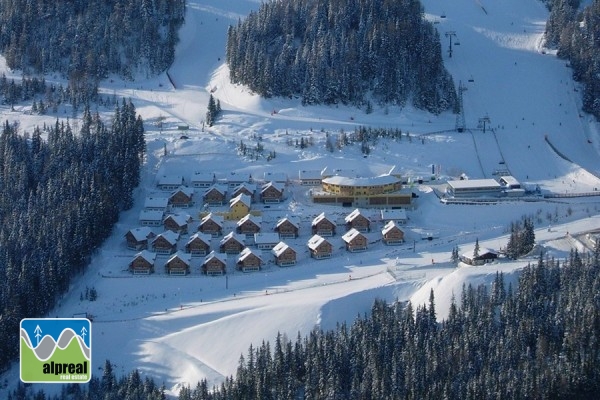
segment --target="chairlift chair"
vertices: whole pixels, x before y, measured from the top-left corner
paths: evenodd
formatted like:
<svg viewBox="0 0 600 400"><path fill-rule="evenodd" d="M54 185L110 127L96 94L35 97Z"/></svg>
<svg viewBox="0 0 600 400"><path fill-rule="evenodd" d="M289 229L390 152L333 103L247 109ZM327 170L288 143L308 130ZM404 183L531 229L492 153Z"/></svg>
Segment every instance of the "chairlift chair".
<svg viewBox="0 0 600 400"><path fill-rule="evenodd" d="M472 75L468 80L468 82L474 82L474 79Z"/></svg>

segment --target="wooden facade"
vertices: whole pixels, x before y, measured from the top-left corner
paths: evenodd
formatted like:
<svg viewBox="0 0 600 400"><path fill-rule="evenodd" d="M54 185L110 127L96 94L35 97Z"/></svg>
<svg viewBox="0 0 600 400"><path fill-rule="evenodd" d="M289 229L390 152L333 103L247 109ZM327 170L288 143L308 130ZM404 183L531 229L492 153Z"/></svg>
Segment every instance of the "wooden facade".
<svg viewBox="0 0 600 400"><path fill-rule="evenodd" d="M404 243L404 233L397 225L394 221L389 221L382 230L382 241L387 245L398 245Z"/></svg>
<svg viewBox="0 0 600 400"><path fill-rule="evenodd" d="M297 254L295 250L283 242L279 242L272 250L272 254L274 255L276 264L281 267L292 266L296 264L297 260Z"/></svg>
<svg viewBox="0 0 600 400"><path fill-rule="evenodd" d="M223 188L216 185L210 188L204 193L203 198L203 202L206 204L218 206L225 204L226 200L227 190Z"/></svg>
<svg viewBox="0 0 600 400"><path fill-rule="evenodd" d="M167 231L160 234L153 240L152 244L152 248L155 253L160 254L171 254L176 252L177 248L177 241L180 236L176 233L171 231Z"/></svg>
<svg viewBox="0 0 600 400"><path fill-rule="evenodd" d="M336 224L325 216L325 213L323 212L313 220L312 225L312 232L314 235L318 235L327 237L335 235L336 229Z"/></svg>
<svg viewBox="0 0 600 400"><path fill-rule="evenodd" d="M202 218L197 231L207 234L211 235L213 237L220 237L223 233L223 217L215 215L211 213Z"/></svg>
<svg viewBox="0 0 600 400"><path fill-rule="evenodd" d="M368 241L366 236L365 236L355 228L351 228L347 233L342 236L342 240L344 241L345 245L347 251L354 252L367 251L367 245Z"/></svg>
<svg viewBox="0 0 600 400"><path fill-rule="evenodd" d="M238 270L240 270L243 272L259 271L263 263L262 259L255 253L249 248L245 248L241 253L236 264Z"/></svg>
<svg viewBox="0 0 600 400"><path fill-rule="evenodd" d="M156 236L149 227L141 227L129 230L125 235L126 245L128 249L140 251L148 248L148 244L150 239Z"/></svg>
<svg viewBox="0 0 600 400"><path fill-rule="evenodd" d="M311 257L317 259L322 259L331 258L333 251L333 245L320 235L313 235L309 240L307 244L310 252Z"/></svg>
<svg viewBox="0 0 600 400"><path fill-rule="evenodd" d="M154 272L154 267L156 255L157 254L144 250L135 255L131 262L129 264L129 271L135 275L141 274L146 275Z"/></svg>
<svg viewBox="0 0 600 400"><path fill-rule="evenodd" d="M196 233L190 237L185 246L185 251L190 254L194 257L207 255L210 251L211 240L211 236L207 234L200 233Z"/></svg>
<svg viewBox="0 0 600 400"><path fill-rule="evenodd" d="M283 196L284 190L282 185L273 182L269 182L262 187L260 196L262 203L279 203L283 201Z"/></svg>
<svg viewBox="0 0 600 400"><path fill-rule="evenodd" d="M297 238L299 235L299 224L295 221L294 221L286 217L278 221L274 229L279 235L280 239L287 238Z"/></svg>
<svg viewBox="0 0 600 400"><path fill-rule="evenodd" d="M359 209L355 209L352 213L345 217L346 228L347 230L354 229L358 230L360 232L370 232L370 220L365 216L361 213Z"/></svg>
<svg viewBox="0 0 600 400"><path fill-rule="evenodd" d="M224 275L226 272L226 258L222 255L215 253L213 250L205 259L205 260L201 267L202 272L207 275Z"/></svg>
<svg viewBox="0 0 600 400"><path fill-rule="evenodd" d="M165 230L169 230L180 234L184 234L188 232L188 225L191 220L191 216L184 214L171 214L164 218L163 223Z"/></svg>
<svg viewBox="0 0 600 400"><path fill-rule="evenodd" d="M246 235L247 236L253 236L261 231L261 219L250 214L248 214L244 217L238 221L236 231L237 233Z"/></svg>
<svg viewBox="0 0 600 400"><path fill-rule="evenodd" d="M185 208L190 207L194 205L194 190L191 188L185 187L181 187L173 192L169 198L169 203L172 207Z"/></svg>
<svg viewBox="0 0 600 400"><path fill-rule="evenodd" d="M171 275L186 275L190 273L191 255L180 251L178 251L169 258L165 265L165 272Z"/></svg>
<svg viewBox="0 0 600 400"><path fill-rule="evenodd" d="M220 243L219 251L222 253L231 254L239 254L245 247L243 237L233 232L231 232L223 238Z"/></svg>

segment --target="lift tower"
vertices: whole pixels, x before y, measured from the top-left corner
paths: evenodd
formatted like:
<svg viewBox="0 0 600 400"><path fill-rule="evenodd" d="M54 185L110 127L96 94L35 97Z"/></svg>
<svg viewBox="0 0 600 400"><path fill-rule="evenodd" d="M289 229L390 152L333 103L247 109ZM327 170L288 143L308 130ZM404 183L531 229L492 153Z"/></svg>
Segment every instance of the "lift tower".
<svg viewBox="0 0 600 400"><path fill-rule="evenodd" d="M466 128L463 100L463 92L467 90L467 87L462 84L462 81L459 81L458 94L458 112L456 118L456 125L455 127L458 132L464 132Z"/></svg>
<svg viewBox="0 0 600 400"><path fill-rule="evenodd" d="M445 36L449 38L449 51L448 49L449 58L452 58L452 51L453 53L452 47L453 41L453 37L456 37L456 32L454 31L447 31L445 34Z"/></svg>

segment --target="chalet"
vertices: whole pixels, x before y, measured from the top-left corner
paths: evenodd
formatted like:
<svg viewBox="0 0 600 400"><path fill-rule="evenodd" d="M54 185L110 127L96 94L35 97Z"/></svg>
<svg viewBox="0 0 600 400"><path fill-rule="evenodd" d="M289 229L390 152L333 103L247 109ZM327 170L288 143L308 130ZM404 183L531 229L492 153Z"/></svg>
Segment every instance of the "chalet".
<svg viewBox="0 0 600 400"><path fill-rule="evenodd" d="M333 247L331 243L321 236L315 233L309 240L307 244L309 250L312 258L319 259L331 258L333 251Z"/></svg>
<svg viewBox="0 0 600 400"><path fill-rule="evenodd" d="M213 206L220 206L226 203L227 190L226 186L216 184L207 189L204 193L202 198L204 203Z"/></svg>
<svg viewBox="0 0 600 400"><path fill-rule="evenodd" d="M169 199L165 197L150 196L145 198L144 203L144 209L152 211L160 211L164 212L168 211Z"/></svg>
<svg viewBox="0 0 600 400"><path fill-rule="evenodd" d="M279 203L283 201L284 188L282 184L275 182L271 181L262 186L260 196L262 203Z"/></svg>
<svg viewBox="0 0 600 400"><path fill-rule="evenodd" d="M223 231L223 216L217 215L210 213L202 218L198 227L198 231L202 233L209 234L213 237L218 237L222 235Z"/></svg>
<svg viewBox="0 0 600 400"><path fill-rule="evenodd" d="M238 185L232 189L232 193L231 195L233 199L241 194L244 194L250 197L252 203L256 192L256 185L247 183L241 183L243 184Z"/></svg>
<svg viewBox="0 0 600 400"><path fill-rule="evenodd" d="M270 171L264 173L263 178L265 182L273 182L284 185L288 183L288 177L286 173L284 172L274 172Z"/></svg>
<svg viewBox="0 0 600 400"><path fill-rule="evenodd" d="M216 181L216 177L215 177L214 173L202 171L198 171L193 173L190 179L190 185L195 188L203 188L207 189L214 185Z"/></svg>
<svg viewBox="0 0 600 400"><path fill-rule="evenodd" d="M166 217L163 222L164 228L180 234L184 234L188 232L188 225L192 220L191 215L184 213L180 213L176 214L171 214Z"/></svg>
<svg viewBox="0 0 600 400"><path fill-rule="evenodd" d="M231 232L222 238L220 245L219 250L221 253L232 254L239 254L245 247L244 236L236 234L235 232Z"/></svg>
<svg viewBox="0 0 600 400"><path fill-rule="evenodd" d="M322 179L321 172L323 171L317 170L299 170L299 181L302 186L320 186Z"/></svg>
<svg viewBox="0 0 600 400"><path fill-rule="evenodd" d="M155 235L149 227L140 227L129 230L125 235L126 243L128 249L140 251L148 248L148 243L149 239L152 239Z"/></svg>
<svg viewBox="0 0 600 400"><path fill-rule="evenodd" d="M278 233L266 232L268 233L258 233L254 234L254 243L257 248L263 250L270 250L278 244L280 240Z"/></svg>
<svg viewBox="0 0 600 400"><path fill-rule="evenodd" d="M237 224L236 232L240 234L246 235L246 237L253 237L255 233L260 233L262 220L261 217L258 217L251 214L247 214L247 215L238 221Z"/></svg>
<svg viewBox="0 0 600 400"><path fill-rule="evenodd" d="M369 232L370 228L370 220L360 212L358 208L352 212L345 217L346 230L355 229L360 232Z"/></svg>
<svg viewBox="0 0 600 400"><path fill-rule="evenodd" d="M168 191L176 190L179 187L183 185L184 181L183 177L179 175L163 175L158 177L157 184L157 188L161 190Z"/></svg>
<svg viewBox="0 0 600 400"><path fill-rule="evenodd" d="M248 214L250 210L251 206L251 199L249 195L241 194L236 197L230 200L230 208L228 216L228 219L239 219Z"/></svg>
<svg viewBox="0 0 600 400"><path fill-rule="evenodd" d="M145 226L161 226L163 222L164 212L162 211L157 211L142 209L139 215L139 221L140 225Z"/></svg>
<svg viewBox="0 0 600 400"><path fill-rule="evenodd" d="M152 248L155 253L160 254L172 254L176 252L177 248L177 242L179 238L179 234L172 231L168 230L160 234L155 237L152 243Z"/></svg>
<svg viewBox="0 0 600 400"><path fill-rule="evenodd" d="M368 240L364 235L355 228L352 228L342 236L342 239L345 243L346 250L352 252L358 252L367 250L367 244Z"/></svg>
<svg viewBox="0 0 600 400"><path fill-rule="evenodd" d="M227 179L227 183L230 189L232 189L241 185L251 183L253 180L252 175L248 173L231 172L231 174L225 179Z"/></svg>
<svg viewBox="0 0 600 400"><path fill-rule="evenodd" d="M227 263L226 256L219 254L212 250L205 259L205 260L201 267L203 273L207 275L224 275L226 272L226 267Z"/></svg>
<svg viewBox="0 0 600 400"><path fill-rule="evenodd" d="M335 222L331 221L326 217L324 212L316 217L312 222L312 233L322 236L329 237L335 235L336 226Z"/></svg>
<svg viewBox="0 0 600 400"><path fill-rule="evenodd" d="M382 232L382 238L383 242L387 245L398 245L404 243L404 233L397 225L395 221L391 220L383 227Z"/></svg>
<svg viewBox="0 0 600 400"><path fill-rule="evenodd" d="M275 262L279 267L291 266L295 265L297 260L297 254L295 250L283 242L279 242L271 251L275 258Z"/></svg>
<svg viewBox="0 0 600 400"><path fill-rule="evenodd" d="M142 274L146 275L154 272L154 267L156 256L156 254L151 252L147 250L142 250L141 252L137 253L129 264L129 271L135 275Z"/></svg>
<svg viewBox="0 0 600 400"><path fill-rule="evenodd" d="M187 242L185 246L185 252L190 253L193 257L200 256L204 256L208 254L210 250L211 242L211 235L198 232L191 236Z"/></svg>
<svg viewBox="0 0 600 400"><path fill-rule="evenodd" d="M180 208L186 208L190 207L194 205L194 199L193 201L194 193L194 189L188 187L182 186L172 192L168 200L170 206Z"/></svg>
<svg viewBox="0 0 600 400"><path fill-rule="evenodd" d="M178 251L171 256L165 264L165 272L171 275L186 275L190 273L191 254L180 251Z"/></svg>
<svg viewBox="0 0 600 400"><path fill-rule="evenodd" d="M262 259L255 253L250 248L246 247L241 252L236 264L238 270L245 272L259 271L263 263Z"/></svg>
<svg viewBox="0 0 600 400"><path fill-rule="evenodd" d="M385 209L381 210L380 214L381 216L381 220L385 223L393 221L397 224L405 225L407 221L407 217L406 210L401 208L399 209Z"/></svg>
<svg viewBox="0 0 600 400"><path fill-rule="evenodd" d="M299 228L300 224L295 218L285 217L278 221L274 229L279 235L280 239L289 238L297 238L299 235Z"/></svg>
<svg viewBox="0 0 600 400"><path fill-rule="evenodd" d="M487 263L490 263L494 261L498 258L498 253L491 249L484 248L480 248L477 256L474 254L474 250L464 253L459 257L462 262L466 264L473 265L483 265Z"/></svg>

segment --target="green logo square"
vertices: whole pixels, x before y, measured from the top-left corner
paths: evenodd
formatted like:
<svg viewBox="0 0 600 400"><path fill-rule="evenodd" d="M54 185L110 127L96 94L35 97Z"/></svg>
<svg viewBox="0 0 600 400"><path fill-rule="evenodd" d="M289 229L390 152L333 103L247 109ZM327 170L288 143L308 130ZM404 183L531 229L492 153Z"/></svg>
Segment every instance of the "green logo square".
<svg viewBox="0 0 600 400"><path fill-rule="evenodd" d="M92 332L90 319L82 318L42 318L38 319L32 318L22 319L20 325L20 378L22 382L29 383L85 383L91 381L91 338Z"/></svg>

